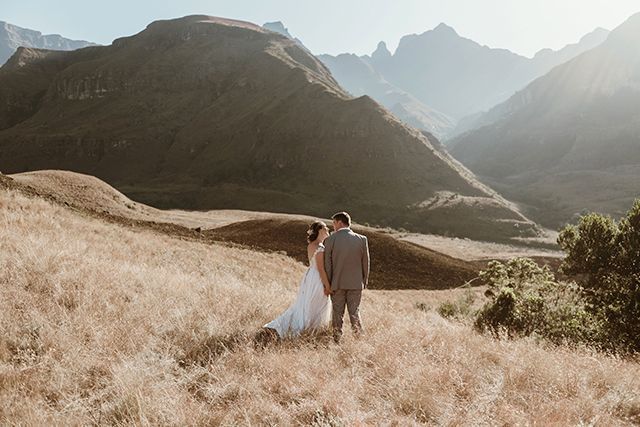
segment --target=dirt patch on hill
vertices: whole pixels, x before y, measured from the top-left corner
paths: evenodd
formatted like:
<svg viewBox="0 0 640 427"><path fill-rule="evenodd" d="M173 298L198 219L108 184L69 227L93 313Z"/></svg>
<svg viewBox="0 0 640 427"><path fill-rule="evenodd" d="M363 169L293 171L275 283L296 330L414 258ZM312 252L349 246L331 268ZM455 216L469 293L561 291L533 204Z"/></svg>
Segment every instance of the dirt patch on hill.
<svg viewBox="0 0 640 427"><path fill-rule="evenodd" d="M371 266L370 287L374 289L447 289L460 286L477 276L479 265L454 258L395 238L382 232L356 226L353 230L368 237L372 262ZM205 232L211 239L232 242L260 250L281 251L301 262L308 263L305 240L308 223L301 220L277 219L253 220L240 222Z"/></svg>

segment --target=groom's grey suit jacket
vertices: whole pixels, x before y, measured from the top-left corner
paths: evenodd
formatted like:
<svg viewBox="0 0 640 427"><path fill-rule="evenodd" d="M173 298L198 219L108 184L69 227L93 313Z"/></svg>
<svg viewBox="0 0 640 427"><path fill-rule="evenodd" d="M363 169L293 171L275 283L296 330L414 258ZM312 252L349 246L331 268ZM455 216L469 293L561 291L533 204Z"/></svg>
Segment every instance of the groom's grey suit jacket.
<svg viewBox="0 0 640 427"><path fill-rule="evenodd" d="M367 286L368 282L370 267L370 261L367 237L354 233L350 228L343 228L336 232L326 239L324 243L325 249L324 260L326 273L331 284L332 290L361 290Z"/></svg>

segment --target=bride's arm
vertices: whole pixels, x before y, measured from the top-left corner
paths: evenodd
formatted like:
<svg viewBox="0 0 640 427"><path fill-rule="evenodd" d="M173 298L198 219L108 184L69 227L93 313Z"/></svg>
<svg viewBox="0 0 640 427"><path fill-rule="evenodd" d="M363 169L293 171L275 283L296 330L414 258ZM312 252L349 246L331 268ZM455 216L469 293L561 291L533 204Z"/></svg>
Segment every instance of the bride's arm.
<svg viewBox="0 0 640 427"><path fill-rule="evenodd" d="M315 255L316 259L316 265L320 275L325 291L325 295L329 295L331 292L331 285L324 267L324 251L320 251Z"/></svg>

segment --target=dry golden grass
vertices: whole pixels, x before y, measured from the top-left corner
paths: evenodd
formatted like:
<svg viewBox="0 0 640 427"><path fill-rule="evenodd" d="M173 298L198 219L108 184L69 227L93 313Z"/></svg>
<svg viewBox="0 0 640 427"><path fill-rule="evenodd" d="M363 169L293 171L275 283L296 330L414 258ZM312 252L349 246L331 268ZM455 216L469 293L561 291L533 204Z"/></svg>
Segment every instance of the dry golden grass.
<svg viewBox="0 0 640 427"><path fill-rule="evenodd" d="M456 258L470 261L479 260L508 259L518 257L533 257L560 258L564 257L564 253L558 250L521 246L511 244L477 241L468 239L434 235L411 233L397 233L396 235L399 239L419 245ZM556 241L549 238L543 238L537 239L530 238L522 241L534 241L538 243L550 244Z"/></svg>
<svg viewBox="0 0 640 427"><path fill-rule="evenodd" d="M295 424L338 425L410 424L465 425L491 424L620 425L640 422L640 364L581 350L549 348L532 340L498 341L475 334L467 325L447 322L432 311L415 308L418 301L433 307L456 292L404 291L368 291L362 306L367 334L358 342L348 335L340 347L322 338L307 338L261 348L252 341L256 330L291 303L304 267L284 256L179 240L148 231L137 231L87 218L46 202L0 189L0 424L40 425L45 424L232 425Z"/></svg>

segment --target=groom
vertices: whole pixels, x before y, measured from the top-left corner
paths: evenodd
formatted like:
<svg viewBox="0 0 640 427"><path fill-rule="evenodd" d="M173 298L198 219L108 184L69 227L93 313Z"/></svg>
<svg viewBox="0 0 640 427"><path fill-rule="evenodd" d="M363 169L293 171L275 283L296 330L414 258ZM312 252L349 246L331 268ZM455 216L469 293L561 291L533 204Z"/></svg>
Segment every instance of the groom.
<svg viewBox="0 0 640 427"><path fill-rule="evenodd" d="M333 309L332 323L335 343L339 343L342 333L344 311L346 305L349 315L351 325L356 336L360 335L362 328L359 310L361 300L362 290L367 287L370 268L368 242L366 237L355 233L350 229L351 219L348 213L340 212L332 216L334 233L324 241L325 249L324 259L326 272L331 285L331 297Z"/></svg>

